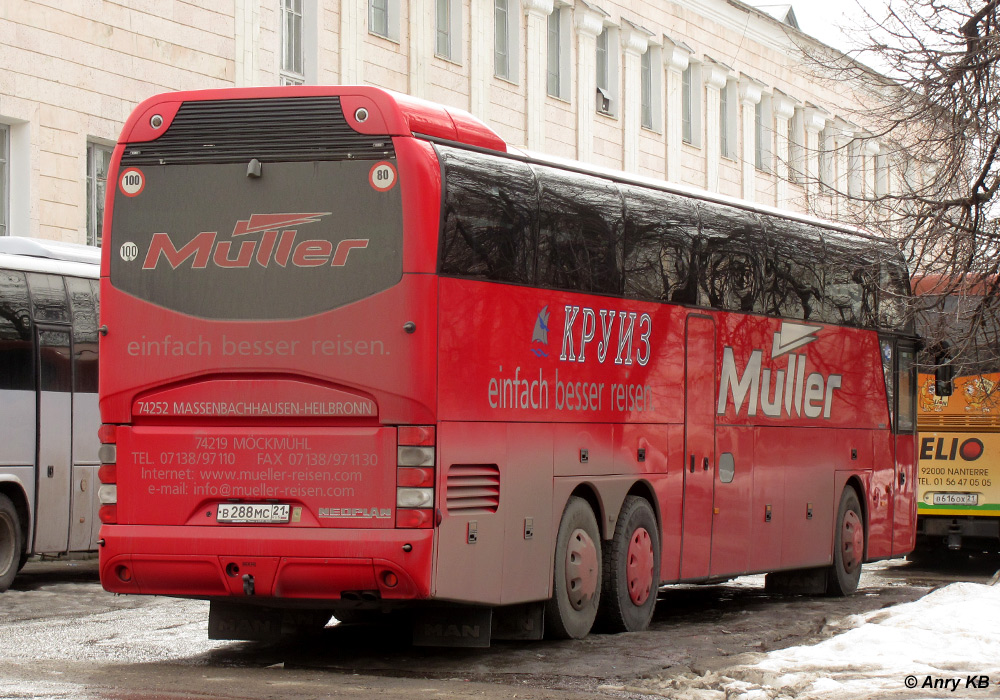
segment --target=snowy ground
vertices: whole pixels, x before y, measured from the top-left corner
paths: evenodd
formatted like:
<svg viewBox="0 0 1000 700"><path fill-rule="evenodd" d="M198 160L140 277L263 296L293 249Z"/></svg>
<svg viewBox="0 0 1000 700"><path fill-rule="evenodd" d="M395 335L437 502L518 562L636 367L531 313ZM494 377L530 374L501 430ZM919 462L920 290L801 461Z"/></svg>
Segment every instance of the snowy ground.
<svg viewBox="0 0 1000 700"><path fill-rule="evenodd" d="M991 585L966 582L949 584L916 601L848 618L843 623L843 632L812 646L796 646L765 654L758 654L721 673L672 678L648 685L641 690L683 700L821 700L855 700L878 698L917 700L944 698L1000 698L1000 584Z"/></svg>

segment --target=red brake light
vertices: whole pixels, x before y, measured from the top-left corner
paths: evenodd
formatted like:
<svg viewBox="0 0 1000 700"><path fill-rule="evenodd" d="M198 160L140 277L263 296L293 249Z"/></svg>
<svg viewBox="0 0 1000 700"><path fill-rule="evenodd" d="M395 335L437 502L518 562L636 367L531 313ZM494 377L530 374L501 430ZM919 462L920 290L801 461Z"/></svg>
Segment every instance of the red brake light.
<svg viewBox="0 0 1000 700"><path fill-rule="evenodd" d="M396 528L432 528L434 521L434 509L408 509L402 508L397 510L396 515Z"/></svg>
<svg viewBox="0 0 1000 700"><path fill-rule="evenodd" d="M98 471L98 479L103 484L117 484L117 473L116 464L102 464Z"/></svg>
<svg viewBox="0 0 1000 700"><path fill-rule="evenodd" d="M117 504L107 504L100 506L98 514L102 524L117 524Z"/></svg>
<svg viewBox="0 0 1000 700"><path fill-rule="evenodd" d="M435 428L432 426L400 426L398 429L398 439L397 444L401 446L433 446L435 443Z"/></svg>
<svg viewBox="0 0 1000 700"><path fill-rule="evenodd" d="M116 434L117 426L113 424L102 424L98 431L98 437L100 442L105 444L116 443Z"/></svg>

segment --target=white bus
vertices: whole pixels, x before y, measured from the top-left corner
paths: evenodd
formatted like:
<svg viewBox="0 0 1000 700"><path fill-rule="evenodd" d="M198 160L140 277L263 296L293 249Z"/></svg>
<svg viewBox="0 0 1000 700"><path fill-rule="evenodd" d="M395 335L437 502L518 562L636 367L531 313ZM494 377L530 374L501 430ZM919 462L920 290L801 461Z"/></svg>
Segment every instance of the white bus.
<svg viewBox="0 0 1000 700"><path fill-rule="evenodd" d="M7 590L30 555L95 551L99 528L97 515L98 425L98 330L99 248L17 237L0 237L0 592Z"/></svg>

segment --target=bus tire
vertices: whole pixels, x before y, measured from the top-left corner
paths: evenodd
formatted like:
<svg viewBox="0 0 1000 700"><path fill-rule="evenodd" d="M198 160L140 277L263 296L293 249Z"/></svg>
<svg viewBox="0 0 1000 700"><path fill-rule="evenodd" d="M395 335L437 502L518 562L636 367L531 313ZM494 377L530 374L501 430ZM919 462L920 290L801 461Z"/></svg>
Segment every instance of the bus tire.
<svg viewBox="0 0 1000 700"><path fill-rule="evenodd" d="M631 632L645 630L652 619L658 591L660 563L660 547L657 523L652 508L644 498L629 495L624 502L617 521L613 538L605 545L601 603L599 611L599 626L605 632Z"/></svg>
<svg viewBox="0 0 1000 700"><path fill-rule="evenodd" d="M590 631L596 618L601 596L602 570L602 556L600 535L595 517L588 503L583 498L571 497L563 513L556 540L552 597L545 606L545 628L547 636L558 639L577 639L585 637Z"/></svg>
<svg viewBox="0 0 1000 700"><path fill-rule="evenodd" d="M851 487L846 487L841 497L836 524L834 544L834 561L828 572L827 581L827 594L833 596L845 596L853 594L857 589L860 578L865 548L865 536L863 514L856 491Z"/></svg>
<svg viewBox="0 0 1000 700"><path fill-rule="evenodd" d="M22 536L19 517L17 511L12 502L6 495L0 494L0 592L7 591L18 571L23 554Z"/></svg>

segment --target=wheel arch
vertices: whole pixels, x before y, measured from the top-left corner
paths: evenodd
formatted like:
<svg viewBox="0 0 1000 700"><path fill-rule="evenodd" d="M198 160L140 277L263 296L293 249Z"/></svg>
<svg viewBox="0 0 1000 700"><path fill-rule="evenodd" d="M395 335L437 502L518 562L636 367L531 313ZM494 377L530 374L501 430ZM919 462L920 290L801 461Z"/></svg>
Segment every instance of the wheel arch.
<svg viewBox="0 0 1000 700"><path fill-rule="evenodd" d="M604 528L602 525L604 521L606 511L604 502L600 496L597 488L592 484L588 482L582 482L576 486L568 496L559 513L560 517L562 512L564 512L569 501L573 496L578 497L587 502L591 509L597 522L599 531L604 539Z"/></svg>
<svg viewBox="0 0 1000 700"><path fill-rule="evenodd" d="M869 506L868 501L865 495L865 489L860 477L856 475L851 475L845 483L844 489L851 488L854 490L862 511L861 515L864 528L864 553L862 561L867 561L868 557L868 548L870 532L869 517ZM844 492L841 492L837 499L838 505Z"/></svg>
<svg viewBox="0 0 1000 700"><path fill-rule="evenodd" d="M27 499L27 495L21 484L16 481L7 480L5 481L0 481L0 494L7 496L11 501L17 513L21 530L22 543L24 552L28 552L28 546L30 531L30 507Z"/></svg>

